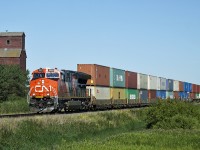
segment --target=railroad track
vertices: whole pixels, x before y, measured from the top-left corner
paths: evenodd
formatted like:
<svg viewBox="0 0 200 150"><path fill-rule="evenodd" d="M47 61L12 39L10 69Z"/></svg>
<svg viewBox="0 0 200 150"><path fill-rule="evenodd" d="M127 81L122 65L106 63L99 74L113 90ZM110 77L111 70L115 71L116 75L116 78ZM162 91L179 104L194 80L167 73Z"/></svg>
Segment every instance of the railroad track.
<svg viewBox="0 0 200 150"><path fill-rule="evenodd" d="M48 113L27 113L11 114L4 114L0 115L0 119L3 118L12 118L27 117L37 116L48 115L60 115L67 114L65 115L70 114L80 113L95 112L108 111L117 110L130 109L134 108L135 109L141 109L145 107L148 107L146 106L142 106L140 107L127 107L121 108L105 109L89 110L69 111L66 112L62 111L64 112Z"/></svg>
<svg viewBox="0 0 200 150"><path fill-rule="evenodd" d="M48 113L39 113L41 114L37 113L21 113L17 114L6 114L0 115L0 118L13 118L22 117L35 116L48 115L54 115L56 114Z"/></svg>

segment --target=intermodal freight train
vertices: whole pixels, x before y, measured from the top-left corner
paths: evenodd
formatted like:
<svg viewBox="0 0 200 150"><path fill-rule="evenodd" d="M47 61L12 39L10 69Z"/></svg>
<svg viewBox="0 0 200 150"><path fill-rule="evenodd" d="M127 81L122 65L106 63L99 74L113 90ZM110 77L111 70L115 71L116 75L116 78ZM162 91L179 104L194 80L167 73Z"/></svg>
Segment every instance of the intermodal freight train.
<svg viewBox="0 0 200 150"><path fill-rule="evenodd" d="M30 90L27 97L28 103L30 107L31 111L38 112L47 112L75 110L89 110L87 109L106 108L121 107L136 106L147 105L154 102L159 99L174 99L185 100L200 99L200 85L159 77L113 68L108 67L95 64L77 64L77 71L63 70L44 68L40 68L32 72L32 77L30 83Z"/></svg>

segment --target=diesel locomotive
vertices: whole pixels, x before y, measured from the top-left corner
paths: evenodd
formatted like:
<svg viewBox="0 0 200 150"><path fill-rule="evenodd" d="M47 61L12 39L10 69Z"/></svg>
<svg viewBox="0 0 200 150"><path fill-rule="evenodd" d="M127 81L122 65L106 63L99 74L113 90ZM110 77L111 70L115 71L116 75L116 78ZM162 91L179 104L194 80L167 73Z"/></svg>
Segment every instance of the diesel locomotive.
<svg viewBox="0 0 200 150"><path fill-rule="evenodd" d="M47 68L41 68L37 69L32 72L32 77L30 83L30 90L28 94L27 99L30 109L33 112L54 112L63 110L67 111L68 110L87 109L93 105L90 105L91 101L91 98L88 93L89 93L88 89L86 89L86 86L87 80L91 78L91 76L85 73L75 71L65 70L58 70L57 68L53 69Z"/></svg>

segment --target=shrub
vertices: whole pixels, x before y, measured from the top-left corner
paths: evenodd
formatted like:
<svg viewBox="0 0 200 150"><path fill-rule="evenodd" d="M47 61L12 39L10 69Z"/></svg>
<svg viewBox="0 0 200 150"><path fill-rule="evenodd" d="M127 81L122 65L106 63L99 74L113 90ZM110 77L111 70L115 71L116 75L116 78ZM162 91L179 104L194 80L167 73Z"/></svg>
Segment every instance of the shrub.
<svg viewBox="0 0 200 150"><path fill-rule="evenodd" d="M146 127L148 128L152 128L171 129L175 129L180 128L187 129L198 128L198 124L200 120L199 115L200 117L200 114L199 107L189 103L180 101L173 101L167 100L165 101L159 101L156 105L149 108L145 111L145 117Z"/></svg>
<svg viewBox="0 0 200 150"><path fill-rule="evenodd" d="M19 66L15 65L8 65L10 66L4 65L0 65L0 101L4 101L9 99L8 98L11 96L12 97L18 96L22 97L26 95L27 90L26 86L28 82L29 79L28 74L29 76L29 71L25 72L22 71Z"/></svg>

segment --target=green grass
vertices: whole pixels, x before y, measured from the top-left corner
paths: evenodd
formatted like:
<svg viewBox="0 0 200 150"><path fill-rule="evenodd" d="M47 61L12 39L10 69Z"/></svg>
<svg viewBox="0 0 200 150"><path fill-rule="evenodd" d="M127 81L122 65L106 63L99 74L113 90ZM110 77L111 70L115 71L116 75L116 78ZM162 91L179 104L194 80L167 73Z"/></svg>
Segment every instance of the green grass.
<svg viewBox="0 0 200 150"><path fill-rule="evenodd" d="M11 98L8 100L0 103L0 114L4 114L19 113L24 113L29 112L29 108L27 102L25 98L20 98L20 97L18 98Z"/></svg>
<svg viewBox="0 0 200 150"><path fill-rule="evenodd" d="M79 142L74 142L69 144L67 141L63 140L62 141L61 145L56 148L62 150L68 149L81 150L83 150L87 149L88 150L94 150L92 149L99 150L130 150L162 150L186 150L199 149L200 145L199 139L200 133L200 131L181 130L146 130L142 131L134 131L127 133L118 134L113 136L108 136L107 138L103 139L101 138L86 140Z"/></svg>
<svg viewBox="0 0 200 150"><path fill-rule="evenodd" d="M122 111L118 110L119 111L103 112L99 112L80 114L67 115L51 116L44 116L28 118L6 119L2 119L0 123L0 139L4 139L0 141L0 149L59 149L65 140L67 145L73 144L74 142L78 143L82 141L100 138L101 139L105 139L112 135L112 136L117 135L121 133L139 130L142 130L144 127L142 121L138 119L136 113L127 109Z"/></svg>
<svg viewBox="0 0 200 150"><path fill-rule="evenodd" d="M125 150L129 149L150 150L172 150L170 149L179 150L185 150L200 149L200 128L195 123L195 128L185 129L178 126L171 126L172 128L166 130L165 126L159 126L159 128L163 127L163 129L153 128L155 129L145 129L148 122L147 115L155 115L161 122L159 111L163 112L168 119L173 114L177 115L173 107L174 103L169 103L165 104L159 104L157 106L142 110L131 109L127 110L119 110L99 112L94 112L78 114L58 115L17 118L8 118L0 119L0 149L16 150L36 150L40 149L45 150L64 150L68 149L81 150L91 150L95 149L100 150ZM179 118L174 120L182 121L186 117L195 118L198 122L198 117L192 115L198 115L199 107L190 107L180 103L177 107L182 111ZM168 105L168 109L164 110L164 105ZM151 112L155 110L155 114ZM185 108L189 109L184 111ZM184 117L182 119L182 113ZM174 123L177 125L177 122ZM165 117L163 117L164 121Z"/></svg>

